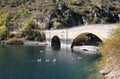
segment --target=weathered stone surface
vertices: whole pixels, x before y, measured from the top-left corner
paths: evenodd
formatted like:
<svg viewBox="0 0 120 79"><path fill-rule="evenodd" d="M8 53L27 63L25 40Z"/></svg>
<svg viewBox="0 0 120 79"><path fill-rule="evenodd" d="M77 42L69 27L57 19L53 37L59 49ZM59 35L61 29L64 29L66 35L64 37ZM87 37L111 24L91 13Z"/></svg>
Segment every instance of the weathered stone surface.
<svg viewBox="0 0 120 79"><path fill-rule="evenodd" d="M72 41L68 41L70 42L68 43L72 45L73 42L75 38L82 34L86 33L90 33L94 34L98 37L104 42L105 40L109 38L109 34L110 34L112 30L116 28L117 24L107 24L109 25L101 24L103 25L99 24L101 25L88 25L71 28L61 29L52 30L54 29L50 30L46 30L44 31L46 35L46 39L51 39L47 41L49 41L50 44L52 38L55 36L57 36L61 39L62 39L66 40L64 42L67 42L67 40L71 40ZM61 46L63 42L61 41ZM69 46L71 47L70 45Z"/></svg>
<svg viewBox="0 0 120 79"><path fill-rule="evenodd" d="M11 41L6 41L5 45L23 45L23 41L21 40L15 40Z"/></svg>
<svg viewBox="0 0 120 79"><path fill-rule="evenodd" d="M104 69L99 72L103 75L106 75L110 73L110 70L109 70Z"/></svg>
<svg viewBox="0 0 120 79"><path fill-rule="evenodd" d="M104 77L107 77L109 79L120 79L120 71L119 70L115 71L114 70L112 71L108 74Z"/></svg>
<svg viewBox="0 0 120 79"><path fill-rule="evenodd" d="M99 72L106 77L108 79L120 79L120 70L118 70L110 69L112 70L108 69L104 69Z"/></svg>

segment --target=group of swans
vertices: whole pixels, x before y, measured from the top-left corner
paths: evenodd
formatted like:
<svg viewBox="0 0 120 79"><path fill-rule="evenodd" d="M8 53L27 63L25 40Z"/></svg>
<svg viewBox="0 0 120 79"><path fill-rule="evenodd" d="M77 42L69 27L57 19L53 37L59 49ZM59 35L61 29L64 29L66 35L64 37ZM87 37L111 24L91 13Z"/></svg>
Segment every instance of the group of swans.
<svg viewBox="0 0 120 79"><path fill-rule="evenodd" d="M36 60L39 62L43 61L42 60L41 58ZM52 61L52 62L56 62L56 58L55 57ZM48 59L46 59L45 62L50 62L50 60Z"/></svg>
<svg viewBox="0 0 120 79"><path fill-rule="evenodd" d="M42 60L41 58L36 60L39 62L43 61ZM56 58L55 57L52 61L52 62L56 62ZM45 62L50 62L50 60L48 59L46 59ZM45 52L41 50L39 52L41 53Z"/></svg>

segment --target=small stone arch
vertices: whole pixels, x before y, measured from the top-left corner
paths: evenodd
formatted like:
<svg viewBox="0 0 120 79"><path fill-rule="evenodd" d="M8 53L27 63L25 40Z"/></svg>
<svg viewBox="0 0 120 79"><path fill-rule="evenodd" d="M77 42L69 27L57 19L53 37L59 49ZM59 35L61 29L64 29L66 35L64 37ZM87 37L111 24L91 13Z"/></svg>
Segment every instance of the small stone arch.
<svg viewBox="0 0 120 79"><path fill-rule="evenodd" d="M85 32L81 33L77 35L76 36L73 40L71 46L72 49L74 46L85 45L85 43L88 44L92 45L88 42L87 43L88 40L91 41L95 42L96 40L96 46L98 42L99 44L99 42L102 43L104 42L104 39L98 35L94 33L88 32ZM81 41L81 45L80 43ZM94 40L94 38L95 38L95 39Z"/></svg>
<svg viewBox="0 0 120 79"><path fill-rule="evenodd" d="M54 35L51 41L51 45L57 45L61 46L61 42L58 36L55 35L55 37Z"/></svg>

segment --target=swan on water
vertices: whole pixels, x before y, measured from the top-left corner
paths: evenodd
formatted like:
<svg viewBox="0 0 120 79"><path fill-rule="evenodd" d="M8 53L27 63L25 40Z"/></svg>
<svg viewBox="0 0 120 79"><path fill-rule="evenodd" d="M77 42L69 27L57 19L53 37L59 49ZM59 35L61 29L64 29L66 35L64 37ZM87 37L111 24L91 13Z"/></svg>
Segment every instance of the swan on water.
<svg viewBox="0 0 120 79"><path fill-rule="evenodd" d="M41 59L37 59L38 62L41 62Z"/></svg>
<svg viewBox="0 0 120 79"><path fill-rule="evenodd" d="M40 49L40 53L43 53L42 49L41 51Z"/></svg>
<svg viewBox="0 0 120 79"><path fill-rule="evenodd" d="M54 57L53 62L56 62L56 58L55 59Z"/></svg>
<svg viewBox="0 0 120 79"><path fill-rule="evenodd" d="M49 62L51 60L46 59L45 62Z"/></svg>
<svg viewBox="0 0 120 79"><path fill-rule="evenodd" d="M83 57L78 57L76 58L81 59Z"/></svg>

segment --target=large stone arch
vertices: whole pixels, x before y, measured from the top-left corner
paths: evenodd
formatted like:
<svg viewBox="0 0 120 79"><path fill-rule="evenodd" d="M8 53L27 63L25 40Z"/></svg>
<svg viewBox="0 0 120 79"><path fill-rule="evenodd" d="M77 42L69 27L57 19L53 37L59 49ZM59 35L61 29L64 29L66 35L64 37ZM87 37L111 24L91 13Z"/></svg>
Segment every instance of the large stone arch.
<svg viewBox="0 0 120 79"><path fill-rule="evenodd" d="M101 41L103 44L105 42L105 38L99 33L92 31L85 30L87 31L83 31L79 33L75 33L77 34L73 37L73 40L71 44L71 48L73 48L74 44L76 43L77 46L78 43L77 42L81 40L81 38L82 38L87 35L91 35L89 34L96 36L98 38L96 39L100 39L97 41Z"/></svg>
<svg viewBox="0 0 120 79"><path fill-rule="evenodd" d="M47 30L43 31L46 33L46 41L50 46L51 44L51 40L52 40L54 36L58 36L59 40L60 38L61 46L64 46L64 44L68 44L66 46L70 47L74 39L78 36L82 34L89 33L91 33L95 35L101 39L103 43L110 37L110 32L116 28L117 26L117 24L105 24L101 25L103 24L100 24L96 25L88 25L76 27L63 29L55 29Z"/></svg>
<svg viewBox="0 0 120 79"><path fill-rule="evenodd" d="M98 32L98 30L94 31L95 30L83 30L85 31L75 32L77 33L73 36L73 40L78 36L83 34L90 33L95 35L100 38L104 43L106 39L106 36L105 38L102 32Z"/></svg>

